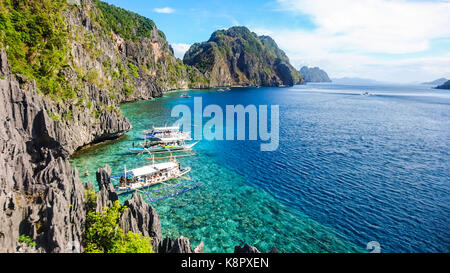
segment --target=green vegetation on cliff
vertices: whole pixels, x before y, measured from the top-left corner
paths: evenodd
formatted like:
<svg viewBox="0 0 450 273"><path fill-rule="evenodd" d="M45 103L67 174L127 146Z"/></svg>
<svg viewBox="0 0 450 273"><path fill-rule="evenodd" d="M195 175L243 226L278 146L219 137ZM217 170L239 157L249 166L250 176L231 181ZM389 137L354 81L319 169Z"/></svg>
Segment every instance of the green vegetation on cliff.
<svg viewBox="0 0 450 273"><path fill-rule="evenodd" d="M0 48L6 48L7 53L12 72L18 74L25 76L26 80L36 80L37 86L42 93L55 96L61 96L69 97L73 96L73 90L68 86L64 71L68 64L68 53L70 49L67 43L68 35L67 28L62 16L62 10L66 5L64 0L48 0L34 1L12 0L2 0L0 3Z"/></svg>
<svg viewBox="0 0 450 273"><path fill-rule="evenodd" d="M87 214L86 221L86 226L84 236L84 245L86 253L153 253L151 242L151 238L132 232L125 233L121 227L120 229L120 220L123 213L127 208L125 206L121 206L119 201L115 201L113 205L104 209L102 212L96 212L96 194L91 190L87 190L85 195L86 203L86 210Z"/></svg>
<svg viewBox="0 0 450 273"><path fill-rule="evenodd" d="M154 75L158 84L165 90L173 89L207 87L210 82L198 70L185 66L181 60L175 58L164 33L159 29L156 34L151 32L157 29L153 21L137 14L103 2L98 0L94 0L94 4L99 10L98 14L93 13L91 17L93 20L98 22L105 32L109 33L113 32L128 41L138 42L142 38L150 38L152 43L151 47L145 56L141 56L144 61L139 63L128 62L128 71L125 71L124 67L118 64L119 72L128 79L130 74L137 79L140 75L140 69L143 75ZM128 96L134 92L134 85L128 80L123 86L123 89ZM113 78L117 78L117 72L113 71Z"/></svg>
<svg viewBox="0 0 450 273"><path fill-rule="evenodd" d="M153 21L147 18L137 14L112 5L106 3L98 0L94 0L94 3L98 9L99 8L103 16L103 20L100 20L100 24L108 31L112 30L123 38L127 40L132 40L137 41L141 37L150 37L152 30L156 27ZM165 39L165 36L162 37Z"/></svg>
<svg viewBox="0 0 450 273"><path fill-rule="evenodd" d="M105 89L114 103L158 96L165 90L187 88L208 87L208 81L197 69L189 68L180 60L175 58L163 32L157 29L153 21L140 15L97 0L82 1L80 5L69 5L66 0L5 0L0 2L0 48L5 48L13 74L21 75L21 82L35 81L38 92L55 101L72 103L81 108L96 95L89 92L94 86L97 91ZM93 110L99 118L105 110L94 102ZM63 113L54 113L59 115L63 118Z"/></svg>
<svg viewBox="0 0 450 273"><path fill-rule="evenodd" d="M26 235L23 234L19 236L18 241L19 243L23 243L30 247L34 247L36 246L36 242L33 240L27 235Z"/></svg>

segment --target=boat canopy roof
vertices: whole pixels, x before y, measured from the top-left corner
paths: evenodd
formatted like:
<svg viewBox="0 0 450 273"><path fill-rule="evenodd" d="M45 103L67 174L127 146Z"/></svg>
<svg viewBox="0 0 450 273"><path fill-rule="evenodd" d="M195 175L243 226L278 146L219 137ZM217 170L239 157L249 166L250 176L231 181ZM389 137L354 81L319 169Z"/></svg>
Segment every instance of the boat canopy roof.
<svg viewBox="0 0 450 273"><path fill-rule="evenodd" d="M149 165L134 169L130 170L127 170L127 177L131 177L130 176L134 177L154 174L162 170L177 167L178 163L169 161L171 162L168 162L160 163L153 165ZM124 175L122 174L117 174L119 175L111 176L111 179L118 179Z"/></svg>
<svg viewBox="0 0 450 273"><path fill-rule="evenodd" d="M178 165L178 164L174 162L165 162L163 163L156 164L154 165L150 165L142 167L135 169L130 170L129 172L133 174L133 176L137 176L150 175L162 170L179 166Z"/></svg>
<svg viewBox="0 0 450 273"><path fill-rule="evenodd" d="M154 141L166 143L174 142L179 141L181 141L187 138L184 136L178 136L176 137L158 138L154 138Z"/></svg>
<svg viewBox="0 0 450 273"><path fill-rule="evenodd" d="M134 175L132 176L138 176L154 174L154 173L158 172L158 169L157 169L150 165L151 166L146 166L139 168L128 171Z"/></svg>
<svg viewBox="0 0 450 273"><path fill-rule="evenodd" d="M178 126L173 126L169 127L156 127L152 129L154 132L169 131L177 131L181 128Z"/></svg>

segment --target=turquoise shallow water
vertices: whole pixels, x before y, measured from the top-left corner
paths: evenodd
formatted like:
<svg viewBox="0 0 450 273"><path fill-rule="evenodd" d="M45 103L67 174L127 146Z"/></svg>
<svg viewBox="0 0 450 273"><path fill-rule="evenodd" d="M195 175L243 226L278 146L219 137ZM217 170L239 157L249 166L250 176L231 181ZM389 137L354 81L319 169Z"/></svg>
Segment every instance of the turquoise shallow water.
<svg viewBox="0 0 450 273"><path fill-rule="evenodd" d="M280 146L276 152L259 152L259 141L201 141L195 148L197 156L179 159L182 165L192 167L190 177L202 184L200 188L153 204L161 217L163 235L175 237L181 235L189 237L194 244L203 241L207 252L232 252L235 245L244 242L254 245L263 251L268 251L274 246L283 252L364 252L368 241L379 241L384 252L449 252L449 172L450 116L449 109L450 95L420 86L341 86L332 84L300 86L289 88L234 88L232 92L217 92L213 90L191 91L189 95L202 97L204 105L213 104L224 106L228 104L280 104ZM115 173L122 172L124 165L132 168L151 163L144 155L137 156L124 153L118 147L131 145L139 131L171 121L170 114L172 107L181 103L192 107L193 99L178 98L180 93L172 93L153 101L143 101L122 105L122 110L134 127L124 138L87 149L75 155L71 161L78 170L83 181L95 181L95 169L109 164ZM374 96L360 96L361 90L369 90ZM121 196L122 202L130 196ZM82 175L89 170L90 176Z"/></svg>

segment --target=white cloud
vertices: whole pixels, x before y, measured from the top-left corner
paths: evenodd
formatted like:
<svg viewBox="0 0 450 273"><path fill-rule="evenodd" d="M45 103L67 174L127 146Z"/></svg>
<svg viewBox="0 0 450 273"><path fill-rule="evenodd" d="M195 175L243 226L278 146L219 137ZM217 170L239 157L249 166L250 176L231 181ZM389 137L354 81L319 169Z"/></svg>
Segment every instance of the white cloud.
<svg viewBox="0 0 450 273"><path fill-rule="evenodd" d="M289 57L292 64L297 68L299 68L304 65L311 66L318 66L326 70L330 77L354 77L371 78L385 81L400 82L425 81L450 75L450 50L447 54L431 57L389 58L383 58L378 56L350 51L337 51L339 40L332 37L323 36L319 33L311 33L300 30L272 30L257 28L252 29L260 35L270 35L285 52Z"/></svg>
<svg viewBox="0 0 450 273"><path fill-rule="evenodd" d="M161 8L154 8L154 11L158 13L162 13L167 14L173 13L176 11L172 8L168 7L165 7Z"/></svg>
<svg viewBox="0 0 450 273"><path fill-rule="evenodd" d="M450 2L409 2L402 0L345 0L337 1L315 0L278 0L283 10L302 16L307 13L311 17L317 28L312 30L296 29L269 29L253 28L257 33L271 35L279 45L287 53L294 65L319 65L332 72L332 76L359 76L379 78L386 80L408 81L407 73L417 73L422 77L430 77L450 75L450 48L445 56L422 58L410 58L406 59L396 54L406 54L426 51L430 49L430 41L435 38L450 37ZM392 54L389 59L383 58L384 54ZM382 57L374 57L373 53L377 53ZM350 75L356 72L361 74L355 75Z"/></svg>
<svg viewBox="0 0 450 273"><path fill-rule="evenodd" d="M173 48L175 57L182 59L183 59L185 53L190 47L190 45L189 44L177 43L173 43L175 44L171 44L172 48Z"/></svg>
<svg viewBox="0 0 450 273"><path fill-rule="evenodd" d="M402 0L342 0L338 1L316 0L278 0L284 8L294 12L300 12L310 14L318 27L317 32L323 35L333 36L334 42L338 42L340 46L346 49L364 50L371 52L396 53L407 53L421 51L428 49L430 39L450 36L450 2L409 2Z"/></svg>

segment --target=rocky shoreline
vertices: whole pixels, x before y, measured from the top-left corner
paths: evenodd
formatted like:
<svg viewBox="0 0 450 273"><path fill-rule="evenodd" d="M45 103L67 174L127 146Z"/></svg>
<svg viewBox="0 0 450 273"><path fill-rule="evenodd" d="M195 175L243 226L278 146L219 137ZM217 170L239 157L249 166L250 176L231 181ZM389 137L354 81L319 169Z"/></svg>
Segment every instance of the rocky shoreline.
<svg viewBox="0 0 450 273"><path fill-rule="evenodd" d="M75 114L72 123L54 120L48 116L48 109L56 107L53 103L37 93L32 82L25 91L17 77L11 73L5 51L0 50L0 119L4 122L0 134L0 207L3 212L0 216L0 252L57 253L72 252L73 242L81 242L86 217L85 190L92 187L91 183L83 185L76 170L70 165L68 158L78 148L90 143L120 136L132 127L125 117L105 112L99 123L91 124L91 117L82 112ZM121 219L121 226L125 232L132 231L152 238L154 252L167 253L196 253L203 252L203 244L191 248L189 239L182 236L175 239L162 237L159 217L155 210L135 193L125 204L128 208ZM118 198L109 179L111 169L107 166L96 173L99 190L97 197L97 212L110 205ZM32 247L19 242L19 235L27 235L36 244ZM80 134L86 127L94 129L90 135ZM254 248L245 248L245 251L254 251Z"/></svg>

